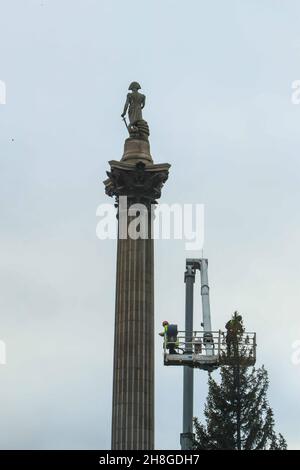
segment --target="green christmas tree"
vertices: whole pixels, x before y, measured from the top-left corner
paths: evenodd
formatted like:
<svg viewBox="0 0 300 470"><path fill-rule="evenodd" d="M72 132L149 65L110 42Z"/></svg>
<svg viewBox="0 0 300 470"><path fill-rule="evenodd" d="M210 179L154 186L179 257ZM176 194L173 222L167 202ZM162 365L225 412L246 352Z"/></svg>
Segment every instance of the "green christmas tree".
<svg viewBox="0 0 300 470"><path fill-rule="evenodd" d="M210 373L208 382L209 388L204 414L206 423L202 424L196 417L194 421L195 433L194 448L208 450L224 449L239 450L285 450L287 446L286 442L281 434L276 434L274 430L275 423L273 413L267 398L267 394L269 383L268 374L263 366L257 369L253 367L249 368L245 366L243 348L237 347L241 335L244 330L241 317L239 316L240 324L237 329L237 335L233 339L231 330L230 344L226 344L230 350L230 365L223 365L220 370L220 379L218 383ZM237 323L237 311L231 319L231 325ZM230 322L225 325L229 326Z"/></svg>

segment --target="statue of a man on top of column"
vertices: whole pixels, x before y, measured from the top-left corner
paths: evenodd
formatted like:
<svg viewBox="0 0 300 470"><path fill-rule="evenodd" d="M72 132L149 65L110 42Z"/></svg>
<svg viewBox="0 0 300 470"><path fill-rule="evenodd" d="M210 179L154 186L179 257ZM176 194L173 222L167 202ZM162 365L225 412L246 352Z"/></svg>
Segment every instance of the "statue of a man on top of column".
<svg viewBox="0 0 300 470"><path fill-rule="evenodd" d="M132 92L127 94L127 97L123 112L121 116L125 123L128 131L131 138L146 140L148 140L149 132L149 128L147 122L143 119L142 112L145 105L146 96L138 91L142 88L138 82L132 82L128 89ZM129 123L127 125L126 119L126 115L128 111Z"/></svg>

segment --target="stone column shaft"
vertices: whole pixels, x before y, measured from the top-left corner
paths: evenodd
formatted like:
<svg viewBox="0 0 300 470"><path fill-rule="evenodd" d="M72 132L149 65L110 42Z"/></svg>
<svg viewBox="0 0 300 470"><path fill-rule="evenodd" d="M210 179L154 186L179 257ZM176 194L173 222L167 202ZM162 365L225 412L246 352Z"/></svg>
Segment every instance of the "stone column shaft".
<svg viewBox="0 0 300 470"><path fill-rule="evenodd" d="M148 142L128 138L125 144L125 152L121 162L113 161L109 162L111 169L105 182L106 192L109 196L115 197L118 210L119 226L123 210L119 204L121 196L127 196L128 206L126 210L137 202L147 208L146 220L148 225L148 235L146 239L140 238L134 239L129 236L125 239L118 237L115 317L112 424L112 450L154 450L154 243L152 237L152 207L160 197L162 187L168 176L169 164L153 165ZM131 221L131 217L127 217L127 228Z"/></svg>
<svg viewBox="0 0 300 470"><path fill-rule="evenodd" d="M133 240L129 238L126 240L118 239L115 334L113 396L112 449L154 449L154 284L153 261L153 242L152 238ZM149 229L151 224L149 213Z"/></svg>

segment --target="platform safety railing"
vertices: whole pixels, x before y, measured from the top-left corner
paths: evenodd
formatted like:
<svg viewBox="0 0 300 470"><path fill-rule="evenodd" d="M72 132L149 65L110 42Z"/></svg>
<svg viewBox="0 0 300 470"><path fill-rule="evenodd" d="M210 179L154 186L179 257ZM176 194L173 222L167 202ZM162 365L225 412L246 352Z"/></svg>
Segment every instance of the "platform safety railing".
<svg viewBox="0 0 300 470"><path fill-rule="evenodd" d="M219 331L206 332L202 331L193 331L191 341L186 341L186 331L178 331L177 337L169 338L165 334L164 341L164 356L168 355L175 356L176 354L181 356L186 354L193 355L194 360L198 359L203 361L207 356L207 360L211 360L213 356L219 364L229 364L237 361L238 357L240 362L249 365L254 364L256 360L256 333L252 332L237 333L234 337L228 336L227 332Z"/></svg>

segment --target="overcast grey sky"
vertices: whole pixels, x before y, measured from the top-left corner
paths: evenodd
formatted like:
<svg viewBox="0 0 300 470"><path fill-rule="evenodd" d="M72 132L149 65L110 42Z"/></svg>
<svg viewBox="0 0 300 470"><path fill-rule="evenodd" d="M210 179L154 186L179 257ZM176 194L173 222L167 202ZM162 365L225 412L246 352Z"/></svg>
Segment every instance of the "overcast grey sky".
<svg viewBox="0 0 300 470"><path fill-rule="evenodd" d="M126 0L0 0L0 77L7 85L7 104L0 106L0 217L0 338L7 344L7 366L0 366L0 449L101 449L110 447L113 333L116 242L96 239L96 206L107 201L102 183L110 160L121 158L126 131L120 117L129 82L138 79L148 100L144 115L150 126L152 154L156 162L172 163L169 181L164 188L162 203L205 203L205 255L209 260L213 328L220 329L236 308L243 314L248 329L258 333L258 365L264 364L270 373L270 404L274 407L277 429L285 435L290 448L300 448L299 412L300 366L291 364L292 343L300 338L299 236L300 232L299 191L300 105L291 104L292 82L300 78L300 3L296 0ZM184 259L201 253L186 252L183 241L157 241L155 262L156 332L164 318L184 326ZM156 335L156 448L179 448L182 416L182 369L162 367L161 339ZM196 372L195 414L201 415L207 390L207 373ZM195 324L200 323L200 289L197 285Z"/></svg>

